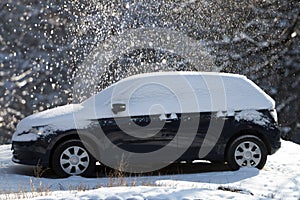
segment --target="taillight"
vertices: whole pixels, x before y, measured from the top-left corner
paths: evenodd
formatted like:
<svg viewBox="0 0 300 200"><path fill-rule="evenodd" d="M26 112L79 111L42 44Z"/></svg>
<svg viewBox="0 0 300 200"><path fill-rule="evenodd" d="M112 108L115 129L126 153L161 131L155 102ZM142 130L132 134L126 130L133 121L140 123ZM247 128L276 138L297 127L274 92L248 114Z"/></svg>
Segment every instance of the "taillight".
<svg viewBox="0 0 300 200"><path fill-rule="evenodd" d="M270 113L276 123L278 123L278 120L277 111L274 109L270 111Z"/></svg>

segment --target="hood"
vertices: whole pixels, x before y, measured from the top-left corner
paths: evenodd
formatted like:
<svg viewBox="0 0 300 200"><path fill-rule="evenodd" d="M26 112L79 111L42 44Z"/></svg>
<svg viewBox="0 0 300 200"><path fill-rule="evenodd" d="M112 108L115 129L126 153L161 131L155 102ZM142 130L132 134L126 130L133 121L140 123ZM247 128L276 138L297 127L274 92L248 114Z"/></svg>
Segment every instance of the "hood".
<svg viewBox="0 0 300 200"><path fill-rule="evenodd" d="M79 112L83 109L83 106L79 104L70 104L62 106L61 106L51 109L34 114L27 117L20 121L17 127L15 134L19 134L21 133L29 130L33 127L44 126L48 126L54 129L55 130L68 130L76 128L78 124L77 119L75 124L75 122L74 115Z"/></svg>

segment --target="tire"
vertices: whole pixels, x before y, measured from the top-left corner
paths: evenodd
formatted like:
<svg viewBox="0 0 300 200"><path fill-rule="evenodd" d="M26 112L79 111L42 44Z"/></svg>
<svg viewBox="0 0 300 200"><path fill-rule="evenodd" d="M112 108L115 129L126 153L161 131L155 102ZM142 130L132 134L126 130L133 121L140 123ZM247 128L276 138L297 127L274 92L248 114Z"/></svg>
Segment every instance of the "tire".
<svg viewBox="0 0 300 200"><path fill-rule="evenodd" d="M52 157L52 168L55 173L60 177L66 177L74 175L77 175L89 177L94 175L95 173L96 167L95 165L96 161L86 149L83 144L79 140L75 139L71 140L69 140L64 142L59 145L58 146L55 150Z"/></svg>
<svg viewBox="0 0 300 200"><path fill-rule="evenodd" d="M267 150L266 146L263 141L259 138L253 135L246 135L239 137L232 142L229 147L227 154L227 161L229 165L232 170L237 170L241 167L254 167L259 169L263 168L266 162L267 158Z"/></svg>

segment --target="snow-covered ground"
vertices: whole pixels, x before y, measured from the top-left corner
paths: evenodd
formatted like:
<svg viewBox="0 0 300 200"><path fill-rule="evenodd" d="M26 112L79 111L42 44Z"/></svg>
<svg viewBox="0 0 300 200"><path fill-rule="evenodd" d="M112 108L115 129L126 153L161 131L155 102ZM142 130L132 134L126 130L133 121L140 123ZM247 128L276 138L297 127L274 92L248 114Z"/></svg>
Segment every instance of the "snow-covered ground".
<svg viewBox="0 0 300 200"><path fill-rule="evenodd" d="M251 169L243 169L234 172L230 171L218 172L205 172L194 174L186 174L170 175L152 176L113 178L93 178L71 177L64 179L42 178L37 178L33 176L32 167L17 165L11 162L11 156L10 145L0 145L0 199L32 198L39 199L125 199L129 200L152 199L235 199L300 199L300 145L285 141L283 141L281 149L275 154L269 157L266 165L263 170ZM115 186L126 184L130 186Z"/></svg>

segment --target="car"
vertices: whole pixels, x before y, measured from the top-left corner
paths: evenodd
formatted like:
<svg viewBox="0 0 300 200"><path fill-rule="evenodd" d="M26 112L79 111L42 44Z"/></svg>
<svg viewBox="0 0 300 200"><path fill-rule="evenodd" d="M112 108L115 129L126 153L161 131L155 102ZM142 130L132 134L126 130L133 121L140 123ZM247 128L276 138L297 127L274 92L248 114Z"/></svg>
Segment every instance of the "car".
<svg viewBox="0 0 300 200"><path fill-rule="evenodd" d="M89 176L94 173L96 163L124 171L136 173L154 171L175 162L192 162L196 160L206 160L212 162L223 162L228 164L233 171L243 167L255 167L259 169L263 169L268 156L276 152L280 147L281 143L274 100L253 82L243 75L212 72L155 72L131 76L113 84L79 104L71 104L51 109L31 115L20 121L12 138L13 162L28 165L38 165L51 168L58 176L63 177L74 175Z"/></svg>

